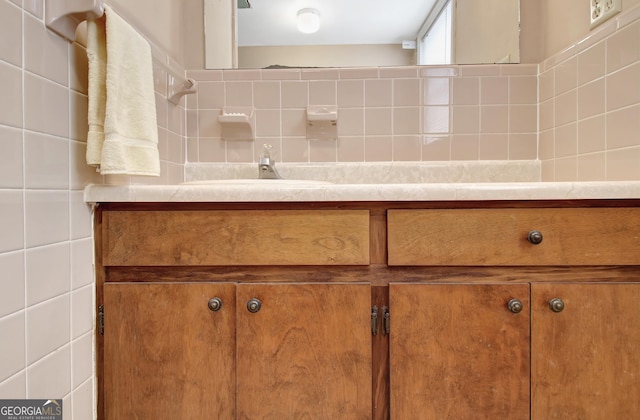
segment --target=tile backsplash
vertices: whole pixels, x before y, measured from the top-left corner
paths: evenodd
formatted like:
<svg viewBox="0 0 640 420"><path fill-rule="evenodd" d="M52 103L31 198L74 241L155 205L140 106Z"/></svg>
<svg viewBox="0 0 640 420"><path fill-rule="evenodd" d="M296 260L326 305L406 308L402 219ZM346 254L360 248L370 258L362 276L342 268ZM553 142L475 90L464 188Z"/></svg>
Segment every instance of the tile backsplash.
<svg viewBox="0 0 640 420"><path fill-rule="evenodd" d="M282 162L361 162L537 159L537 65L491 65L486 66L408 67L384 68L229 70L187 72L199 82L198 94L188 99L187 158L189 162L254 162L263 143L272 144ZM232 106L254 107L256 116L255 141L223 141L217 117L223 108ZM312 105L338 106L338 140L306 140L306 107Z"/></svg>

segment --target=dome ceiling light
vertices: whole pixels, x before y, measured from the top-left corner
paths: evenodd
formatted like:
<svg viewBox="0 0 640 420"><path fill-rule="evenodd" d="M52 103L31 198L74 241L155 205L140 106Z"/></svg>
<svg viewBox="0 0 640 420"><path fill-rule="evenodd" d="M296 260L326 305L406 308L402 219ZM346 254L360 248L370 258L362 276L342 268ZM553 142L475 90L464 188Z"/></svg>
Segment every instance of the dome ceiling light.
<svg viewBox="0 0 640 420"><path fill-rule="evenodd" d="M320 15L318 9L309 8L305 8L298 11L297 16L297 27L300 32L309 34L314 33L318 31L320 26Z"/></svg>

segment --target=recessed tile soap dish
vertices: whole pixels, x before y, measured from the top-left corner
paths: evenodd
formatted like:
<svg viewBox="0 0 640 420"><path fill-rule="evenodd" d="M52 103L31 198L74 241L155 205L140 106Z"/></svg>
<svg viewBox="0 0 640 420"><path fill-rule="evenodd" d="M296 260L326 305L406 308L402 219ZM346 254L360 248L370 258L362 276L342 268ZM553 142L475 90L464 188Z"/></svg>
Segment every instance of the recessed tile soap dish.
<svg viewBox="0 0 640 420"><path fill-rule="evenodd" d="M218 117L218 121L221 125L222 129L222 136L223 140L236 140L253 141L255 137L254 129L255 125L255 114L252 108L225 108Z"/></svg>

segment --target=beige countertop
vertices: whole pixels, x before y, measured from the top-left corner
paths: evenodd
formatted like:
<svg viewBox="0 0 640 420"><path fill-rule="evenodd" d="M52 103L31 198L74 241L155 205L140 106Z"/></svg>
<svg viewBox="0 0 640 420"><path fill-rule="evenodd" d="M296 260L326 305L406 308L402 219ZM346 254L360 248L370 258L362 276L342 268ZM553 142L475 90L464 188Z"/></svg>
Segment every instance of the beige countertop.
<svg viewBox="0 0 640 420"><path fill-rule="evenodd" d="M640 181L602 182L491 182L469 183L401 183L373 184L330 184L261 182L257 181L248 183L184 184L176 185L89 185L85 190L85 201L89 203L124 202L312 202L381 201L475 201L498 200L569 200L592 199L640 199Z"/></svg>
<svg viewBox="0 0 640 420"><path fill-rule="evenodd" d="M481 161L342 163L310 164L276 163L277 168L284 180L257 180L258 168L256 163L234 164L185 164L185 177L190 183L175 185L90 185L85 190L85 201L90 203L109 202L304 202L441 201L534 200L623 199L640 199L640 181L610 182L540 182L540 161ZM207 180L216 180L210 184L196 184Z"/></svg>

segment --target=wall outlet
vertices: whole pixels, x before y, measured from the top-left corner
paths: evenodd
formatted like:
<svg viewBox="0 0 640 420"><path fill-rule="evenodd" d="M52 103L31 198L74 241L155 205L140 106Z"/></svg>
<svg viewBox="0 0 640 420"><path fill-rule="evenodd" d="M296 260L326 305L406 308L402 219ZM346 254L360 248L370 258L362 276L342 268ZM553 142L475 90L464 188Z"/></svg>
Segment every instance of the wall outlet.
<svg viewBox="0 0 640 420"><path fill-rule="evenodd" d="M590 28L593 28L599 25L613 16L617 14L621 11L621 0L590 0L590 10L591 14L590 19Z"/></svg>

